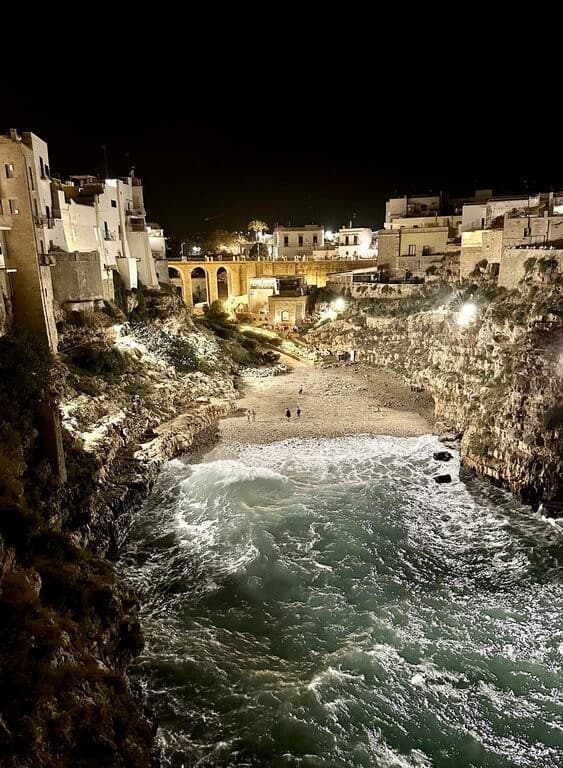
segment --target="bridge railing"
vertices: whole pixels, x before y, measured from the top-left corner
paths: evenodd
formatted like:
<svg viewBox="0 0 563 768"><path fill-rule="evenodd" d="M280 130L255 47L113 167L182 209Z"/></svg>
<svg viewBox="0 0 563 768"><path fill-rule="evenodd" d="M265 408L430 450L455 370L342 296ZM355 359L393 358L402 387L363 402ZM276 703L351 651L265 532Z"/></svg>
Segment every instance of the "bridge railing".
<svg viewBox="0 0 563 768"><path fill-rule="evenodd" d="M363 258L358 256L320 255L306 255L300 256L279 258L275 259L271 257L266 258L250 259L243 255L235 255L231 254L219 255L196 256L190 256L182 259L169 257L168 261L172 264L176 263L229 262L270 262L279 263L321 262L332 261L337 262L376 261L375 257Z"/></svg>

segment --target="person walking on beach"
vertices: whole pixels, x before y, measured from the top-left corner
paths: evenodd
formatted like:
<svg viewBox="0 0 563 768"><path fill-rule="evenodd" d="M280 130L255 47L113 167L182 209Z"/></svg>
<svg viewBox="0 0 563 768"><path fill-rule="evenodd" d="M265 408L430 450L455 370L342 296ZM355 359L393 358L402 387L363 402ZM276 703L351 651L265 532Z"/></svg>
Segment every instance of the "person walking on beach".
<svg viewBox="0 0 563 768"><path fill-rule="evenodd" d="M253 407L251 410L252 423L253 422L254 422L256 418L256 411Z"/></svg>
<svg viewBox="0 0 563 768"><path fill-rule="evenodd" d="M299 404L297 405L296 414L298 418L299 418L301 414L301 409Z"/></svg>
<svg viewBox="0 0 563 768"><path fill-rule="evenodd" d="M304 390L303 391L303 386L301 385L299 390L298 393L300 395L302 395Z"/></svg>
<svg viewBox="0 0 563 768"><path fill-rule="evenodd" d="M247 422L250 423L251 421L252 414L252 410L250 408L246 410Z"/></svg>
<svg viewBox="0 0 563 768"><path fill-rule="evenodd" d="M291 416L291 412L288 407L286 410L286 417L288 421L290 420Z"/></svg>

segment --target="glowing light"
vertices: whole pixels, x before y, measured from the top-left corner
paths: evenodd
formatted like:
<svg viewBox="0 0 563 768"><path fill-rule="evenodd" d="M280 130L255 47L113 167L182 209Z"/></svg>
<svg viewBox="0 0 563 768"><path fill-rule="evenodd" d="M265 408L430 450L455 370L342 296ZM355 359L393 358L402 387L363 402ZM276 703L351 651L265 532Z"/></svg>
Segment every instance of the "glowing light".
<svg viewBox="0 0 563 768"><path fill-rule="evenodd" d="M192 249L192 254L196 255L200 253L201 253L201 247L197 246L193 246Z"/></svg>
<svg viewBox="0 0 563 768"><path fill-rule="evenodd" d="M475 304L471 302L467 302L461 306L456 320L457 324L461 326L465 326L472 322L475 318L477 312L477 308Z"/></svg>
<svg viewBox="0 0 563 768"><path fill-rule="evenodd" d="M336 312L342 312L346 307L346 302L344 298L340 297L331 302L331 309Z"/></svg>
<svg viewBox="0 0 563 768"><path fill-rule="evenodd" d="M330 240L332 240L334 236L334 232L331 230L327 230L325 233L325 239Z"/></svg>

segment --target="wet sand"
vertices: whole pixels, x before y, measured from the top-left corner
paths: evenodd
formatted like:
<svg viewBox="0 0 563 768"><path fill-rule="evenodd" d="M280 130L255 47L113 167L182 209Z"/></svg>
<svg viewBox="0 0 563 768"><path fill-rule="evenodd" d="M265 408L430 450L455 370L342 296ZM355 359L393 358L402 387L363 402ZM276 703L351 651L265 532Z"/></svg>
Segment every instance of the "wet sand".
<svg viewBox="0 0 563 768"><path fill-rule="evenodd" d="M433 402L427 394L412 392L398 376L388 372L361 366L347 365L323 368L297 364L286 375L260 378L243 377L242 386L244 395L237 403L238 407L235 414L222 420L219 425L221 439L219 449L238 444L262 444L290 438L331 437L358 434L404 436L415 436L433 432ZM245 411L250 408L256 409L255 421L248 423ZM296 411L298 403L301 408L301 416L297 418ZM285 413L289 407L292 418L287 419ZM303 395L297 394L303 386Z"/></svg>

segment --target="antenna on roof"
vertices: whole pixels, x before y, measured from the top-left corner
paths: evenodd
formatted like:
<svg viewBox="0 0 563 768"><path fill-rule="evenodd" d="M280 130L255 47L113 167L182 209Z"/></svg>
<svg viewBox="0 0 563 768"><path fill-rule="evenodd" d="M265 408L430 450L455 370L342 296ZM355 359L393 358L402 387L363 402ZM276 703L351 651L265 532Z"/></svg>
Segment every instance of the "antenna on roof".
<svg viewBox="0 0 563 768"><path fill-rule="evenodd" d="M102 144L101 147L103 153L104 161L104 167L105 179L109 178L109 169L108 164L107 149L106 144Z"/></svg>

